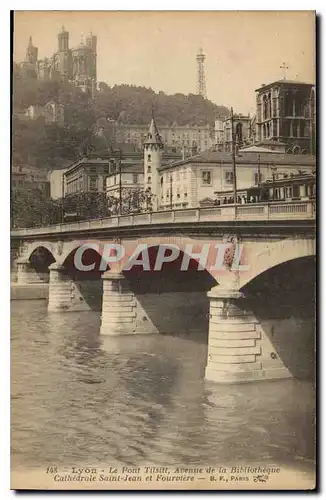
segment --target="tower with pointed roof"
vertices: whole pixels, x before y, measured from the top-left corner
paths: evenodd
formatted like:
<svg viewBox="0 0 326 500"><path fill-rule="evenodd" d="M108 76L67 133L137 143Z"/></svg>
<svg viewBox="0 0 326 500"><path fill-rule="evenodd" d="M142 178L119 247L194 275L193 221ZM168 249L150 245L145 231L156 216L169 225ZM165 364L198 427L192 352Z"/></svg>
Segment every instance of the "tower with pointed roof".
<svg viewBox="0 0 326 500"><path fill-rule="evenodd" d="M86 41L82 35L80 43L77 47L69 48L69 33L63 25L61 30L57 36L57 50L51 57L38 60L38 48L34 46L30 36L25 59L20 65L21 68L25 74L43 80L58 80L69 81L73 83L84 91L94 96L96 91L97 73L97 37L91 33L86 38Z"/></svg>
<svg viewBox="0 0 326 500"><path fill-rule="evenodd" d="M26 53L26 62L32 64L32 65L36 65L38 54L38 48L34 46L33 47L32 38L30 35L29 40L29 42Z"/></svg>
<svg viewBox="0 0 326 500"><path fill-rule="evenodd" d="M38 48L33 45L32 41L32 37L30 36L29 38L29 42L27 47L25 60L20 64L21 69L24 75L34 78L38 77L37 76L37 66Z"/></svg>
<svg viewBox="0 0 326 500"><path fill-rule="evenodd" d="M154 195L153 204L153 209L155 210L159 209L160 202L159 197L160 190L159 187L159 174L158 170L161 164L162 149L164 149L164 145L156 124L153 112L150 125L144 141L144 189L149 191Z"/></svg>
<svg viewBox="0 0 326 500"><path fill-rule="evenodd" d="M55 68L60 79L64 80L68 80L71 70L71 65L72 63L71 58L71 54L69 48L69 32L62 26L61 32L58 35L58 51L55 57Z"/></svg>

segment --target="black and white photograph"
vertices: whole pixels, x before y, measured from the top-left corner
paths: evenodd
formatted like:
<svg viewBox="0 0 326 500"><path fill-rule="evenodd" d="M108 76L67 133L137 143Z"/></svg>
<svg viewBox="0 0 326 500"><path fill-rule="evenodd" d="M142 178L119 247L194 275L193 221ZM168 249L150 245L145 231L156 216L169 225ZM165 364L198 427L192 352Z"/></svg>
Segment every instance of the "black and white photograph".
<svg viewBox="0 0 326 500"><path fill-rule="evenodd" d="M12 15L10 254L11 490L187 490L315 490L316 484L316 28L315 11L139 11L15 10Z"/></svg>

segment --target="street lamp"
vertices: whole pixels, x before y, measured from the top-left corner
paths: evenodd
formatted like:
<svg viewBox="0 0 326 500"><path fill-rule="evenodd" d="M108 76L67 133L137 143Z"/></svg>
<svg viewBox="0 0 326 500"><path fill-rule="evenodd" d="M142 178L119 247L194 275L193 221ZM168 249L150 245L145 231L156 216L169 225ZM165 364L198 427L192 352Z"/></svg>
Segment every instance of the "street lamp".
<svg viewBox="0 0 326 500"><path fill-rule="evenodd" d="M236 207L237 201L237 188L236 167L236 158L235 145L235 141L233 113L233 109L231 106L231 132L232 148L232 152L233 172L233 190L234 204Z"/></svg>
<svg viewBox="0 0 326 500"><path fill-rule="evenodd" d="M119 152L119 157L118 161L119 171L119 215L123 214L122 213L122 151L120 147Z"/></svg>
<svg viewBox="0 0 326 500"><path fill-rule="evenodd" d="M275 181L277 169L277 168L274 164L271 166L272 176L272 184L273 196L272 194L273 198L273 202L275 199Z"/></svg>
<svg viewBox="0 0 326 500"><path fill-rule="evenodd" d="M258 183L259 201L261 201L261 177L260 160L260 153L258 156L258 164L257 168L258 174Z"/></svg>

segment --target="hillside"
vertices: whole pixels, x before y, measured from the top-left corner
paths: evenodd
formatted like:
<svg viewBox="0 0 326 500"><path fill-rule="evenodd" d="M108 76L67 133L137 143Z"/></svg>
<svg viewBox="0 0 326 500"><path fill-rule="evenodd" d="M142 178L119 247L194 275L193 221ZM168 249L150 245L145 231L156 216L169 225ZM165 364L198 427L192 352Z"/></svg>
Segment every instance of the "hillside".
<svg viewBox="0 0 326 500"><path fill-rule="evenodd" d="M102 82L94 100L89 99L87 95L79 89L68 83L39 81L21 76L19 69L15 65L13 84L13 161L17 163L27 163L48 168L55 166L60 167L60 162L74 160L78 154L82 143L89 138L97 120L104 117L116 121L120 124L148 124L154 107L157 124L167 124L171 125L176 122L180 125L192 124L201 125L209 123L213 125L216 116L225 116L229 113L226 107L217 105L194 94L185 95L181 94L168 95L163 92L155 92L149 88L126 85L117 85L110 87ZM24 119L22 114L31 104L43 105L52 100L59 102L65 106L65 124L64 128L55 124L45 125L42 119L30 120Z"/></svg>

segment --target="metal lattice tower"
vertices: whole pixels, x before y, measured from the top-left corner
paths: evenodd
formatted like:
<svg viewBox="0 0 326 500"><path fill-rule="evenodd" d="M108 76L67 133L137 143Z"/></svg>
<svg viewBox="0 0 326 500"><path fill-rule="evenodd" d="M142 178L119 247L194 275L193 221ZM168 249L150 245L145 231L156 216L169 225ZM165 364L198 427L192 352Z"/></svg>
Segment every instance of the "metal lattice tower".
<svg viewBox="0 0 326 500"><path fill-rule="evenodd" d="M206 86L205 75L204 62L206 57L203 52L202 48L200 48L198 52L196 57L197 63L197 94L202 96L202 97L206 99Z"/></svg>

